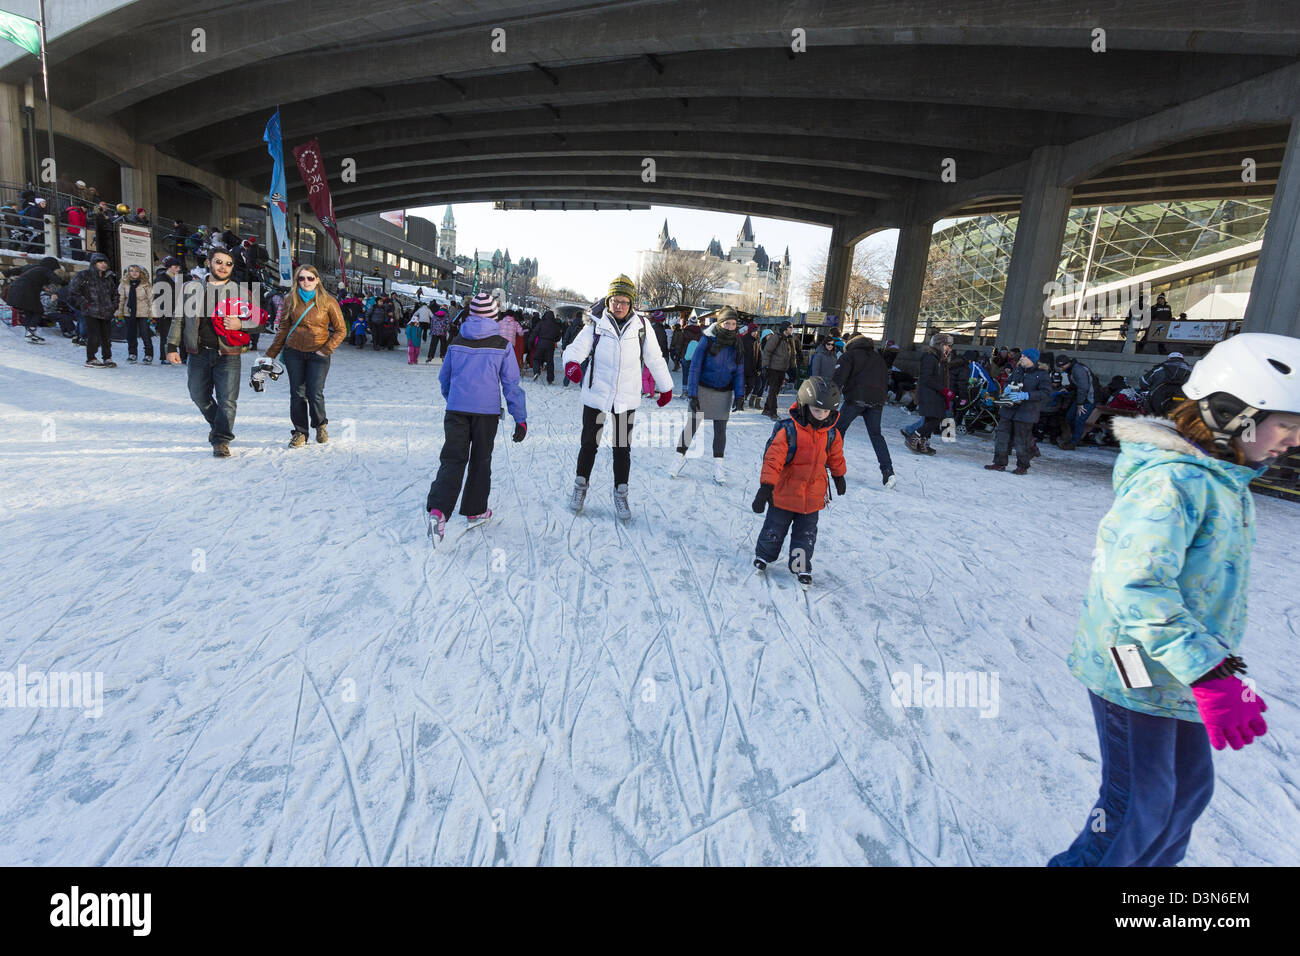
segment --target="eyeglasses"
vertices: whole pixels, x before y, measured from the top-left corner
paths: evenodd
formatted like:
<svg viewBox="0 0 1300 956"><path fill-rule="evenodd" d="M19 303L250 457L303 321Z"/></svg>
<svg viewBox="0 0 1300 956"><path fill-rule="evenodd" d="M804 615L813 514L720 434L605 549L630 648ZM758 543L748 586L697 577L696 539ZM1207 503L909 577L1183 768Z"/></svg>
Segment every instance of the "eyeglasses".
<svg viewBox="0 0 1300 956"><path fill-rule="evenodd" d="M309 282L314 282L318 279L314 276L309 274L305 274L298 277L298 283Z"/></svg>
<svg viewBox="0 0 1300 956"><path fill-rule="evenodd" d="M618 306L631 307L631 300L624 298L615 298L610 300L611 306Z"/></svg>

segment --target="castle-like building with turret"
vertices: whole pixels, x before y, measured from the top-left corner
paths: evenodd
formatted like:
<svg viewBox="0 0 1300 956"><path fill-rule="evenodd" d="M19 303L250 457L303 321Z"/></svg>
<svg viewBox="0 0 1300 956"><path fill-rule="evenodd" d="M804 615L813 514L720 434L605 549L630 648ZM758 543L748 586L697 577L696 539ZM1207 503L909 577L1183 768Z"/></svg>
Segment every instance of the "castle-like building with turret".
<svg viewBox="0 0 1300 956"><path fill-rule="evenodd" d="M722 268L723 278L702 304L711 307L726 305L752 313L776 315L788 314L790 290L790 259L788 246L780 260L771 258L762 245L756 244L751 218L746 216L732 247L725 253L717 237L713 238L705 250L681 250L676 240L670 235L666 218L654 249L638 252L638 276L642 275L668 253L682 253L712 260Z"/></svg>

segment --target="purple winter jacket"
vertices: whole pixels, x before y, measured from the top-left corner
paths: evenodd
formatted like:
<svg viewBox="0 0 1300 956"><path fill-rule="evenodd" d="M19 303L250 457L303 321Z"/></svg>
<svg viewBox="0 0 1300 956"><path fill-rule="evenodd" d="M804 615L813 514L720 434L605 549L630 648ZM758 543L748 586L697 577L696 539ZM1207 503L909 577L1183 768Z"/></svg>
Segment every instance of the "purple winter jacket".
<svg viewBox="0 0 1300 956"><path fill-rule="evenodd" d="M519 385L519 368L513 349L499 333L499 326L494 320L471 316L462 323L458 336L447 349L439 376L440 386L449 411L496 415L500 413L500 401L503 390L510 415L517 424L526 422L525 394Z"/></svg>

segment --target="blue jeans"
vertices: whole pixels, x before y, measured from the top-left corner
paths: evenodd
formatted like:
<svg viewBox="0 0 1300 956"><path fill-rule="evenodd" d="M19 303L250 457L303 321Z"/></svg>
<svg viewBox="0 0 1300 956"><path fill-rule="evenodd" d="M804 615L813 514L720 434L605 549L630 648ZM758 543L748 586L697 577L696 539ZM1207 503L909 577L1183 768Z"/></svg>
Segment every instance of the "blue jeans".
<svg viewBox="0 0 1300 956"><path fill-rule="evenodd" d="M201 348L197 353L190 355L188 363L188 385L190 396L210 426L209 442L213 444L228 443L235 437L233 431L242 370L240 355L221 355L216 348Z"/></svg>
<svg viewBox="0 0 1300 956"><path fill-rule="evenodd" d="M922 417L916 421L909 425L906 426L901 430L909 436L915 434L923 425L926 419Z"/></svg>
<svg viewBox="0 0 1300 956"><path fill-rule="evenodd" d="M858 402L845 402L839 413L836 426L844 437L848 428L857 417L861 416L868 430L870 438L882 475L893 474L892 461L886 442L881 432L882 405L868 405Z"/></svg>
<svg viewBox="0 0 1300 956"><path fill-rule="evenodd" d="M1096 407L1095 403L1085 403L1081 405L1072 405L1069 412L1072 434L1072 442L1077 444L1082 437L1089 416Z"/></svg>
<svg viewBox="0 0 1300 956"><path fill-rule="evenodd" d="M756 544L756 556L769 563L779 558L782 545L788 532L790 536L789 567L797 573L811 573L811 560L817 536L818 511L802 514L783 509L769 503L764 523Z"/></svg>
<svg viewBox="0 0 1300 956"><path fill-rule="evenodd" d="M1048 866L1172 866L1183 860L1193 825L1210 801L1215 783L1212 754L1205 727L1200 723L1144 714L1109 702L1089 692L1103 761L1100 794L1084 828L1068 849L1050 859Z"/></svg>
<svg viewBox="0 0 1300 956"><path fill-rule="evenodd" d="M307 435L309 423L313 429L327 424L323 395L323 391L330 364L330 358L320 356L312 352L305 352L286 346L280 356L288 374L290 383L290 416L294 431Z"/></svg>

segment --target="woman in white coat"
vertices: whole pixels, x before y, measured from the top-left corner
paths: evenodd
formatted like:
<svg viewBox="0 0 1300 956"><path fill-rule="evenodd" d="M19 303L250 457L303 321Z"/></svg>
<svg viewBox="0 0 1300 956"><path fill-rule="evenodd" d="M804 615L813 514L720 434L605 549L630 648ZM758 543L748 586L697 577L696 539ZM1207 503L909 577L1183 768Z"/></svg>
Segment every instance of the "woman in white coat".
<svg viewBox="0 0 1300 956"><path fill-rule="evenodd" d="M622 274L611 283L605 300L591 311L593 321L585 326L563 353L566 378L582 385L583 421L575 484L570 505L575 512L582 511L603 427L609 414L613 415L615 429L612 442L614 479L614 503L617 516L625 521L631 517L628 496L631 437L634 414L642 399L642 365L648 368L660 393L657 403L662 408L672 400L673 378L646 316L631 310L636 288L630 279Z"/></svg>

